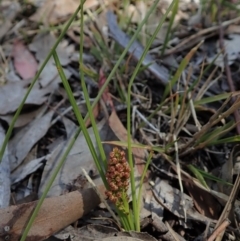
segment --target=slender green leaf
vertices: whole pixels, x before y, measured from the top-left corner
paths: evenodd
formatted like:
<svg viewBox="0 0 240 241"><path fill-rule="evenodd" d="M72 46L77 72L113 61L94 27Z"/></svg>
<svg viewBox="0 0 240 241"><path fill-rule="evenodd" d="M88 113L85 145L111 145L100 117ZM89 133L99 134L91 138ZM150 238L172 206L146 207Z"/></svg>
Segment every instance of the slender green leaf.
<svg viewBox="0 0 240 241"><path fill-rule="evenodd" d="M197 168L196 169L193 165L189 165L187 166L190 171L192 172L202 185L208 189L209 191L209 188L206 182L205 181L205 180L202 175Z"/></svg>

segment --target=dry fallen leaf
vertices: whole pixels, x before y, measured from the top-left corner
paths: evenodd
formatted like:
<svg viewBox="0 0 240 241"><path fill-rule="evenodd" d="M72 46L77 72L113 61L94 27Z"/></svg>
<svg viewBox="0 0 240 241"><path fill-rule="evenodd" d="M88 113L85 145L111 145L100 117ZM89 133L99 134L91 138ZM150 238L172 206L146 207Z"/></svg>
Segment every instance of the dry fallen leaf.
<svg viewBox="0 0 240 241"><path fill-rule="evenodd" d="M26 81L21 81L13 82L9 81L5 84L2 86L0 86L0 115L12 114L12 113L16 111L20 104L27 90L27 86L30 82L25 80ZM59 87L57 82L53 79L48 85L43 88L37 82L34 86L27 99L25 103L25 105L29 104L36 105L41 105L48 99L48 95L52 93Z"/></svg>
<svg viewBox="0 0 240 241"><path fill-rule="evenodd" d="M44 105L39 108L35 108L33 111L24 113L19 115L19 116L14 126L15 128L22 127L33 121L36 117L40 115L40 113L45 112L48 106ZM12 120L14 115L12 114L8 114L10 115L0 115L0 119L4 120L5 121L10 125L10 124Z"/></svg>
<svg viewBox="0 0 240 241"><path fill-rule="evenodd" d="M44 32L46 33L41 33L35 36L33 40L29 45L29 49L35 53L38 60L40 62L44 61L57 39L56 38L54 35L48 32ZM70 63L69 56L71 53L69 52L67 47L66 47L64 42L61 42L58 46L56 50L57 53L60 61L63 66L64 66Z"/></svg>
<svg viewBox="0 0 240 241"><path fill-rule="evenodd" d="M13 185L15 183L19 182L28 176L29 174L34 173L37 169L43 165L43 161L47 160L48 156L44 156L30 161L23 166L20 168L15 169L11 174L11 184Z"/></svg>
<svg viewBox="0 0 240 241"><path fill-rule="evenodd" d="M224 39L225 52L228 56L228 65L235 63L233 62L239 58L240 48L239 42L240 40L240 35L238 34L230 34L228 37L228 39ZM214 63L216 65L223 68L224 66L223 56L224 55L220 54ZM208 62L210 63L215 59L218 54L215 55L207 58ZM217 49L217 53L221 53L221 49L219 47L219 41L217 41L216 45Z"/></svg>
<svg viewBox="0 0 240 241"><path fill-rule="evenodd" d="M45 59L51 50L51 49L56 41L56 40L55 36L48 32L46 33L41 33L35 36L35 37L32 42L29 46L29 49L35 53L37 59L40 63L41 64ZM50 59L45 67L42 72L38 80L42 87L46 87L50 82L54 80L58 83L61 82L58 71L55 65L53 58L50 58ZM68 45L67 47L65 42L61 42L58 46L56 50L59 59L62 66L67 66L70 62L70 55L72 54L71 47L70 49ZM63 70L67 79L69 79L69 78L71 74L67 69L63 68Z"/></svg>
<svg viewBox="0 0 240 241"><path fill-rule="evenodd" d="M144 18L146 14L146 4L144 2L140 1L138 2L135 3L137 4L130 4L126 10L126 14L129 19L131 19L132 24L133 23L137 23L137 24L142 21L143 17Z"/></svg>
<svg viewBox="0 0 240 241"><path fill-rule="evenodd" d="M38 10L35 14L30 17L30 20L37 22L42 22L42 21L46 24L56 24L65 21L70 15L74 13L77 8L79 4L79 0L67 0L69 1L63 0L45 0L44 3Z"/></svg>
<svg viewBox="0 0 240 241"><path fill-rule="evenodd" d="M49 128L54 111L49 111L48 113L41 117L35 120L25 127L23 128L10 140L9 145L9 155L11 170L13 170L18 166L20 165L23 160L27 155L33 146L45 135Z"/></svg>
<svg viewBox="0 0 240 241"><path fill-rule="evenodd" d="M220 211L222 207L215 197L204 187L197 181L189 175L189 174L182 170L181 173L181 179L182 177L184 187L188 190L189 194L192 198L196 209L198 210L200 214L212 219L216 220L219 216ZM176 173L176 166L172 164L172 166Z"/></svg>
<svg viewBox="0 0 240 241"><path fill-rule="evenodd" d="M231 25L227 28L226 32L228 33L226 34L240 34L240 26L238 25L233 25L235 24Z"/></svg>
<svg viewBox="0 0 240 241"><path fill-rule="evenodd" d="M12 54L14 61L14 65L16 72L20 75L22 79L30 79L34 77L37 71L38 65L38 64L34 57L29 51L25 45L21 42L17 40L16 40L13 45L13 49Z"/></svg>
<svg viewBox="0 0 240 241"><path fill-rule="evenodd" d="M185 217L184 210L185 208L187 212L187 218L190 219L201 221L205 223L209 221L213 222L213 220L198 213L193 207L193 201L191 197L183 193L183 197L180 191L178 189L174 188L165 181L158 178L155 183L153 190L153 193L155 197L161 204L159 202L159 205L163 205L165 209L169 210L171 212L178 217L183 218ZM184 207L183 203L185 203Z"/></svg>
<svg viewBox="0 0 240 241"><path fill-rule="evenodd" d="M1 1L1 19L7 19L11 21L15 19L17 15L22 9L20 3L17 1Z"/></svg>
<svg viewBox="0 0 240 241"><path fill-rule="evenodd" d="M3 19L0 23L0 40L3 38L10 29L12 26L11 20L10 22L7 18L4 22Z"/></svg>
<svg viewBox="0 0 240 241"><path fill-rule="evenodd" d="M80 2L77 0L67 0L69 1L61 0L45 0L43 5L41 0L40 1L40 3L36 2L35 5L39 6L38 11L30 17L30 20L37 22L42 22L47 25L52 24L57 24L63 22L74 13L78 6ZM86 0L84 4L84 10L98 7L101 4L108 5L109 0L102 0L101 2L97 0Z"/></svg>
<svg viewBox="0 0 240 241"><path fill-rule="evenodd" d="M0 209L8 206L9 205L10 197L10 168L8 154L8 146L7 146L2 159L0 163ZM0 126L0 149L1 149L3 142L5 138L5 131L1 125Z"/></svg>
<svg viewBox="0 0 240 241"><path fill-rule="evenodd" d="M190 196L193 198L193 201L196 208L199 212L201 214L207 217L215 220L219 218L220 212L222 207L221 206L213 195L203 189L200 188L196 185L190 180L186 180L185 182L184 180L184 185L188 191Z"/></svg>

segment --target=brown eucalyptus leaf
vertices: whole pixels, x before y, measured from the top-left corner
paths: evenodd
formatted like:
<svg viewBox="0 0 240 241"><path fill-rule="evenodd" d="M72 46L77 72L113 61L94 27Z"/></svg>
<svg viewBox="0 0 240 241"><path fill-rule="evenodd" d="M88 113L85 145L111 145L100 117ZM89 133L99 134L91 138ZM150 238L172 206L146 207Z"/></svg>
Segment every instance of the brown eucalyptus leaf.
<svg viewBox="0 0 240 241"><path fill-rule="evenodd" d="M207 218L214 219L216 220L219 216L222 208L222 202L220 203L218 198L215 198L215 195L212 194L211 191L202 186L197 180L192 177L187 173L185 171L181 170L181 177L183 181L184 188L186 188L189 194L192 198L195 207L199 212L201 218L203 215ZM172 163L172 166L176 173L177 173L176 165Z"/></svg>
<svg viewBox="0 0 240 241"><path fill-rule="evenodd" d="M218 219L222 208L220 204L213 195L196 185L192 181L188 180L183 182L185 186L193 200L194 204L196 208L199 212L201 214L212 219L218 220L216 219Z"/></svg>

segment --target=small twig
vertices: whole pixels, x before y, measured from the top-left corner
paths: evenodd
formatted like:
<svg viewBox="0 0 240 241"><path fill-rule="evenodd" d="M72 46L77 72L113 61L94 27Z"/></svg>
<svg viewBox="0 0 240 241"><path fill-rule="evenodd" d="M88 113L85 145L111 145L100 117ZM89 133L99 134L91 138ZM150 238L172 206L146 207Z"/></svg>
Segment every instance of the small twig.
<svg viewBox="0 0 240 241"><path fill-rule="evenodd" d="M211 235L207 240L208 241L214 241L217 236L221 234L225 230L227 226L229 226L231 222L227 219L223 221L219 227L215 230L214 231Z"/></svg>

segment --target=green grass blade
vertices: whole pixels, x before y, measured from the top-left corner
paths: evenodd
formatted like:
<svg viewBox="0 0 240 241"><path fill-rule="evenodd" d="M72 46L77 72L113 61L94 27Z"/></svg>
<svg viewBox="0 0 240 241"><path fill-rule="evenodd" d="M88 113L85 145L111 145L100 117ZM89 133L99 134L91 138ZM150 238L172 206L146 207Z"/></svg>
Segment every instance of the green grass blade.
<svg viewBox="0 0 240 241"><path fill-rule="evenodd" d="M175 5L174 5L171 17L169 22L169 26L168 27L166 36L164 41L163 46L161 53L161 56L163 56L165 52L165 50L167 46L168 42L170 38L169 36L174 22L176 14L177 14L178 10L179 0L177 0Z"/></svg>
<svg viewBox="0 0 240 241"><path fill-rule="evenodd" d="M216 95L209 97L203 98L200 100L194 101L194 105L196 106L197 105L202 105L215 102L217 101L224 100L230 97L230 96L234 96L233 97L240 94L240 92L239 91L232 93L233 92L229 93L225 93Z"/></svg>
<svg viewBox="0 0 240 241"><path fill-rule="evenodd" d="M227 133L236 126L236 125L237 124L232 121L229 122L221 127L217 127L212 131L207 133L201 137L200 137L198 141L197 141L195 146L199 145L203 147L206 146L212 145L216 140L222 136Z"/></svg>
<svg viewBox="0 0 240 241"><path fill-rule="evenodd" d="M94 147L92 141L90 137L83 118L80 112L75 99L68 81L67 80L62 68L61 64L57 55L55 51L53 53L53 57L55 61L58 71L60 77L64 86L65 91L66 91L70 102L73 109L74 113L81 128L86 141L94 160L102 179L105 184L106 184L106 181L104 171L98 160L98 156Z"/></svg>
<svg viewBox="0 0 240 241"><path fill-rule="evenodd" d="M227 137L229 138L224 138L219 140L213 141L212 140L211 145L215 145L227 143L233 143L240 142L240 135L235 135L237 136Z"/></svg>
<svg viewBox="0 0 240 241"><path fill-rule="evenodd" d="M233 186L233 184L225 181L211 174L208 174L210 173L204 171L200 169L195 167L195 169L197 169L200 174L201 172L201 174L204 178L218 182L224 184L228 185Z"/></svg>
<svg viewBox="0 0 240 241"><path fill-rule="evenodd" d="M93 108L92 110L91 104L89 98L88 91L85 83L83 71L80 71L80 75L81 83L85 99L89 115L94 133L99 151L101 158L101 162L103 163L104 167L105 171L107 167L107 162L106 157L101 140L98 129L96 123L93 113ZM80 66L83 65L83 49L84 41L83 43L84 29L83 31L84 22L83 15L84 17L83 8L83 4L82 2L81 12L80 25L81 26L80 33L81 31L80 38L80 58L79 60ZM95 163L98 162L100 162L96 159L95 158ZM106 178L101 175L101 176L104 180ZM104 170L101 170L101 174L103 172Z"/></svg>
<svg viewBox="0 0 240 241"><path fill-rule="evenodd" d="M204 176L203 178L202 173L198 172L200 171L192 165L191 164L187 166L190 171L192 172L202 185L208 189L209 191L209 188L206 182L205 181Z"/></svg>

